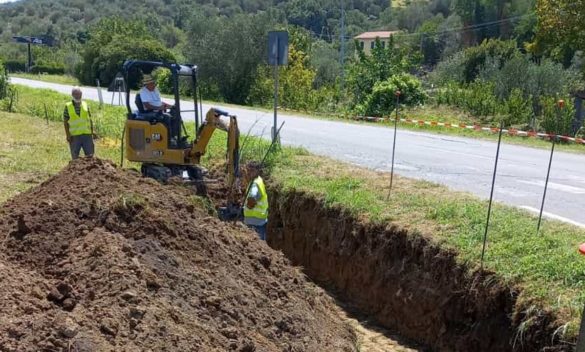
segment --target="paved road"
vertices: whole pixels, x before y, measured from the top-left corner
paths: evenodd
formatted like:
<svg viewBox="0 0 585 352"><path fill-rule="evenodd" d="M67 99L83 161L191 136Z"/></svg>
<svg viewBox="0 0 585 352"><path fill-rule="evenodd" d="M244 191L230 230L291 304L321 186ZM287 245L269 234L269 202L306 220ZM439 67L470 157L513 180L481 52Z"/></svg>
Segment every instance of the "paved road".
<svg viewBox="0 0 585 352"><path fill-rule="evenodd" d="M483 198L489 197L496 143L473 139L399 130L397 137L396 170L401 175L444 184L455 190L467 191ZM279 121L287 121L281 133L283 144L302 146L315 153L378 170L389 171L393 131L388 128L306 118L282 113ZM540 206L549 155L547 150L504 144L502 148L495 197L497 201L520 207L535 212ZM555 155L545 210L548 217L585 227L585 155L558 152ZM224 107L224 109L237 116L242 131L246 131L258 120L252 133L269 138L273 114L245 108ZM70 86L13 78L14 83L35 87L49 88L65 93L70 93ZM83 88L84 98L98 100L97 90L93 88ZM104 93L104 101L111 102L111 93ZM188 110L193 103L185 102L181 107ZM210 107L204 104L204 112Z"/></svg>

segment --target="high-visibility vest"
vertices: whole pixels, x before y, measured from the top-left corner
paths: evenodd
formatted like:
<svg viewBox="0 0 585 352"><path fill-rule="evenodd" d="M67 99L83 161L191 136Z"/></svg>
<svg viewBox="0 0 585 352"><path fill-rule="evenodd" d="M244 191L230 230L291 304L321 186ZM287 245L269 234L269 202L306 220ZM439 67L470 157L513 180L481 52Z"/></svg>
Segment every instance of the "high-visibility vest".
<svg viewBox="0 0 585 352"><path fill-rule="evenodd" d="M89 115L89 110L87 105L85 102L81 102L80 111L80 115L76 114L75 107L72 102L68 102L66 105L68 111L69 119L68 123L69 125L69 131L71 136L76 136L90 134L92 133L91 129L91 125Z"/></svg>
<svg viewBox="0 0 585 352"><path fill-rule="evenodd" d="M249 193L254 183L256 184L260 193L261 197L257 202L254 208L251 209L244 205L244 216L247 220L251 218L261 220L268 220L268 199L266 190L265 185L261 177L257 177L250 186L248 190L247 198L249 197Z"/></svg>

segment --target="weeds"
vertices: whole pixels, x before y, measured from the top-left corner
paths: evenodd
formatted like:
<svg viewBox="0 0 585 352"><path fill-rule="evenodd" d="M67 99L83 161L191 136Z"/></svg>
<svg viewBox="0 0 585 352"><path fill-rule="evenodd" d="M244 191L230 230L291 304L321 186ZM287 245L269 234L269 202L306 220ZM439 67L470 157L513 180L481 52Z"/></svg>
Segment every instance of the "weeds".
<svg viewBox="0 0 585 352"><path fill-rule="evenodd" d="M196 207L199 208L205 209L208 215L213 216L217 216L217 211L211 202L209 198L207 198L199 196L192 196L190 199L192 204Z"/></svg>

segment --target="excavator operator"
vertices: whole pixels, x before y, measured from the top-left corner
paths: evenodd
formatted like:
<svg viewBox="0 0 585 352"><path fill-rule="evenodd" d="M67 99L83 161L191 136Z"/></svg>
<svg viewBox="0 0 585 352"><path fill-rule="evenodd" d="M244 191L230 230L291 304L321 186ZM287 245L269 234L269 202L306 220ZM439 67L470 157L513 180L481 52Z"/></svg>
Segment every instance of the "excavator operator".
<svg viewBox="0 0 585 352"><path fill-rule="evenodd" d="M156 86L156 82L151 75L145 75L143 79L143 86L139 93L139 98L135 104L142 104L142 107L138 106L139 110L144 110L143 115L152 120L159 120L165 122L169 127L171 136L177 136L180 128L180 122L172 117L172 115L166 114L166 110L175 108L174 106L163 101L161 98L160 92ZM177 142L176 138L171 138L171 145L177 146Z"/></svg>

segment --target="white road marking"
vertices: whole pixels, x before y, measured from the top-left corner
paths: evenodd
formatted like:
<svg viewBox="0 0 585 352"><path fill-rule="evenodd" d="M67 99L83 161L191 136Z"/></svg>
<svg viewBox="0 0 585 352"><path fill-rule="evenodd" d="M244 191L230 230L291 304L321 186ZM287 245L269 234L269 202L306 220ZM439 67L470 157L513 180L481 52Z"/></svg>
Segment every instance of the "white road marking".
<svg viewBox="0 0 585 352"><path fill-rule="evenodd" d="M562 184L551 182L549 182L548 187L551 189L569 193L576 194L585 194L585 188L581 188ZM540 187L544 187L545 185L545 181L534 181L518 180L518 182L531 185L535 185Z"/></svg>
<svg viewBox="0 0 585 352"><path fill-rule="evenodd" d="M585 228L585 224L580 223L564 217L544 211L543 212L543 216L547 218L556 220L570 224L571 224L578 227ZM536 214L540 214L540 210L529 206L521 206L522 209L527 210Z"/></svg>
<svg viewBox="0 0 585 352"><path fill-rule="evenodd" d="M579 176L571 175L567 175L566 177L571 180L577 182L585 184L585 178Z"/></svg>

